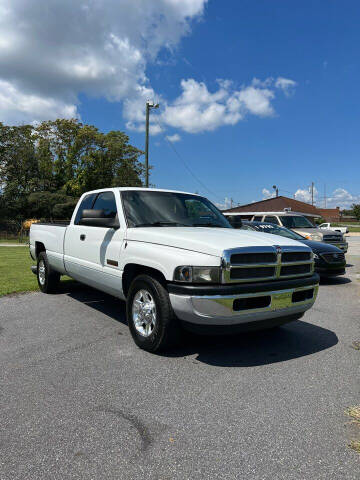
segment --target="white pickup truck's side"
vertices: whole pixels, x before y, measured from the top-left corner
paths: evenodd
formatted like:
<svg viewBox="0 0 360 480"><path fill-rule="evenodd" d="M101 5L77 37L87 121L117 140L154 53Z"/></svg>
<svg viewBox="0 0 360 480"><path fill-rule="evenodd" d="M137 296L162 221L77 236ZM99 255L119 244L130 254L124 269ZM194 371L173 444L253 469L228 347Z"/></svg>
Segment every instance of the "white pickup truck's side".
<svg viewBox="0 0 360 480"><path fill-rule="evenodd" d="M336 231L344 234L349 232L349 231L348 227L336 227L331 225L331 223L323 223L319 225L318 228L323 229Z"/></svg>
<svg viewBox="0 0 360 480"><path fill-rule="evenodd" d="M162 190L133 188L114 188L88 192L82 196L68 225L36 223L30 227L30 254L37 263L36 272L40 289L47 293L55 290L61 274L66 274L79 281L127 301L127 318L133 338L140 347L152 351L169 346L178 337L180 325L195 329L203 328L206 333L248 328L264 328L282 324L301 317L314 303L318 288L318 277L313 270L313 257L310 248L293 240L261 233L232 229L220 212L206 199L197 195Z"/></svg>

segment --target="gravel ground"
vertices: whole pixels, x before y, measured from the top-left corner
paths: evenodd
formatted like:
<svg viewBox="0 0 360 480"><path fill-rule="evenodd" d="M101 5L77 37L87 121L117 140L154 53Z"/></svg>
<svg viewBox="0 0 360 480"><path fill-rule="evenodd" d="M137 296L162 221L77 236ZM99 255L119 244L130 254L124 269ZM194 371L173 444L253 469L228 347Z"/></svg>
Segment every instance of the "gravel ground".
<svg viewBox="0 0 360 480"><path fill-rule="evenodd" d="M359 360L360 352L352 347L352 342L360 340L360 284L356 276L360 269L360 238L359 245L352 244L348 258L349 264L347 277L327 281L322 284L316 306L301 319L277 330L228 338L190 338L185 346L167 355L154 355L141 351L134 345L125 324L123 302L80 286L56 295L34 293L0 298L0 393L1 397L0 436L0 480L131 479L172 480L222 479L315 479L359 479L360 455L346 446L359 433L343 412L348 406L360 404Z"/></svg>

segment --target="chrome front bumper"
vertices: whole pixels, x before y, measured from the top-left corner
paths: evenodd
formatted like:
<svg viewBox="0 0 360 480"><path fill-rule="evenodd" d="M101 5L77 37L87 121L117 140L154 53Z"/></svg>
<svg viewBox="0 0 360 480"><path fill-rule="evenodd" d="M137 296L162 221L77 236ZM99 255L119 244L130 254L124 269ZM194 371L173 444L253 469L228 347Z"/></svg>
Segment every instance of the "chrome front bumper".
<svg viewBox="0 0 360 480"><path fill-rule="evenodd" d="M170 299L172 307L177 317L181 320L200 325L240 325L240 324L288 316L295 314L300 314L311 308L315 301L318 291L318 283L314 285L280 290L228 295L195 296L170 293ZM270 297L268 306L257 308L234 310L234 302L250 299L256 303L256 299L263 297ZM294 301L294 297L294 293L301 292L312 291L312 296L302 301ZM301 298L302 294L297 293L295 297Z"/></svg>
<svg viewBox="0 0 360 480"><path fill-rule="evenodd" d="M345 253L348 251L348 244L347 242L335 243L326 242L324 243L328 243L340 249Z"/></svg>

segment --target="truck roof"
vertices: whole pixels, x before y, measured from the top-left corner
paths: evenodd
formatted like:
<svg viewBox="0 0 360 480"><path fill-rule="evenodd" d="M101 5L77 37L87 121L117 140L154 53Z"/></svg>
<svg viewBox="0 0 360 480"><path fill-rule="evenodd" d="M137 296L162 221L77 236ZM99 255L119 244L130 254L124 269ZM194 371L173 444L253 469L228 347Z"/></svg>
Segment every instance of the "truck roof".
<svg viewBox="0 0 360 480"><path fill-rule="evenodd" d="M132 190L137 191L155 191L160 192L179 193L191 195L202 196L195 193L166 189L149 188L143 187L110 187L108 188L104 188L88 191L87 190L86 194L92 193L96 193L104 191L128 191Z"/></svg>
<svg viewBox="0 0 360 480"><path fill-rule="evenodd" d="M261 215L271 216L275 215L280 216L313 216L315 215L300 213L302 212L288 211L277 211L273 212L267 211L262 212L254 211L250 211L246 212L221 212L226 216L237 216L244 215L263 216Z"/></svg>

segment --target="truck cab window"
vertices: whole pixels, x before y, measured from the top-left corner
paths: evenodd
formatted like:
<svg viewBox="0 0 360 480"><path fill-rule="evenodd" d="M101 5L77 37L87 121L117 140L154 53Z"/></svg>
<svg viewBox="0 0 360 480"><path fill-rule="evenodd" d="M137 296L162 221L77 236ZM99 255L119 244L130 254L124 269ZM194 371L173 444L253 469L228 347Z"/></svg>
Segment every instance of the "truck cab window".
<svg viewBox="0 0 360 480"><path fill-rule="evenodd" d="M109 191L109 192L100 193L97 197L93 206L93 209L98 210L103 210L105 213L106 217L113 218L115 218L117 211L116 203L114 193Z"/></svg>
<svg viewBox="0 0 360 480"><path fill-rule="evenodd" d="M215 218L216 216L214 212L210 210L210 208L202 202L197 200L191 199L187 200L185 200L185 204L187 212L187 216L192 219L211 217L209 218Z"/></svg>
<svg viewBox="0 0 360 480"><path fill-rule="evenodd" d="M254 216L253 221L262 221L262 215L260 216Z"/></svg>
<svg viewBox="0 0 360 480"><path fill-rule="evenodd" d="M274 216L266 216L264 220L264 222L271 223L278 225L279 225L278 219Z"/></svg>
<svg viewBox="0 0 360 480"><path fill-rule="evenodd" d="M95 198L97 194L89 194L84 197L78 209L74 222L75 225L79 225L78 224L81 218L83 210L86 209L91 209Z"/></svg>

